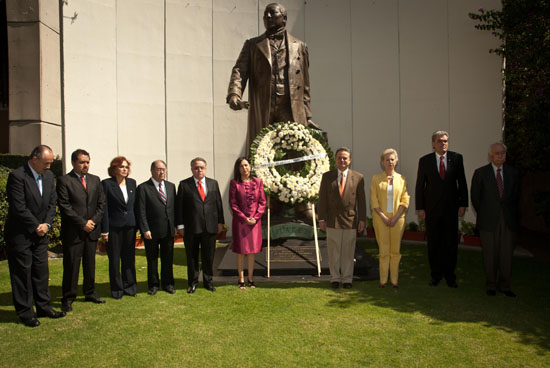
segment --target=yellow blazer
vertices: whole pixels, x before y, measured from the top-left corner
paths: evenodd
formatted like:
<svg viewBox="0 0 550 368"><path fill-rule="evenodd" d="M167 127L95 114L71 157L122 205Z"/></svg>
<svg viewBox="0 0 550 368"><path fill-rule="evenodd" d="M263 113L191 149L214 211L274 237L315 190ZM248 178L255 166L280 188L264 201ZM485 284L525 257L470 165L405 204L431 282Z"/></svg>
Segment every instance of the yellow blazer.
<svg viewBox="0 0 550 368"><path fill-rule="evenodd" d="M371 181L370 200L370 205L373 212L375 208L379 208L384 212L389 212L387 206L387 174L383 172L373 176ZM393 180L393 207L391 212L396 213L398 209L401 205L408 209L409 205L410 197L407 190L406 180L405 177L397 173L394 173Z"/></svg>

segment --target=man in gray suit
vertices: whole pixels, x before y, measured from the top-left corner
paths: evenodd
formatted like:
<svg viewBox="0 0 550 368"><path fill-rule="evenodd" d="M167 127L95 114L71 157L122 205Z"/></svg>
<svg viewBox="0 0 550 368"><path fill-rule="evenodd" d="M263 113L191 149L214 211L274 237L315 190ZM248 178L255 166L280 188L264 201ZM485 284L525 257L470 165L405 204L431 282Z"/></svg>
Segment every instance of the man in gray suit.
<svg viewBox="0 0 550 368"><path fill-rule="evenodd" d="M495 143L490 145L489 154L490 163L477 169L473 174L471 189L471 200L477 215L476 225L480 233L486 279L486 293L490 296L495 296L497 289L509 297L515 297L515 293L510 290L511 276L511 267L513 254L515 234L519 228L518 221L517 205L519 194L519 177L516 169L505 164L507 147L502 143Z"/></svg>
<svg viewBox="0 0 550 368"><path fill-rule="evenodd" d="M144 239L148 269L148 295L156 295L161 282L164 290L171 294L175 294L173 270L173 261L175 226L174 218L176 193L174 184L165 180L167 167L165 161L157 160L151 163L151 172L152 178L138 186L137 190L138 204L137 217L139 228ZM158 264L159 247L160 247L161 269L161 277L159 283Z"/></svg>

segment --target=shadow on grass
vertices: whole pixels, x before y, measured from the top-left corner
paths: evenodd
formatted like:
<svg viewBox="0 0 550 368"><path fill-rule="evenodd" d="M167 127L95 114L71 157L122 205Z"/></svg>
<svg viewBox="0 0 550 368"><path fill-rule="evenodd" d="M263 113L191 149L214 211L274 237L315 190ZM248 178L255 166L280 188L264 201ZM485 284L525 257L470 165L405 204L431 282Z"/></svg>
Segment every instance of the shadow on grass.
<svg viewBox="0 0 550 368"><path fill-rule="evenodd" d="M429 275L426 247L422 245L408 245L402 247L403 256L400 273L400 286L398 290L388 287L382 289L378 287L378 282L355 283L352 291L337 291L328 302L329 307L340 308L349 308L355 304L367 304L378 307L391 309L401 313L420 313L431 318L431 323L477 323L498 328L511 333L517 332L523 344L538 346L538 354L546 355L550 349L550 320L548 316L550 309L550 288L548 284L550 278L549 263L533 259L515 258L513 265L513 290L518 294L518 298L509 298L500 293L495 297L485 296L485 279L480 252L464 250L459 251L457 274L458 289L449 289L443 281L436 287L428 287ZM367 249L373 256L378 252L373 246L368 245Z"/></svg>

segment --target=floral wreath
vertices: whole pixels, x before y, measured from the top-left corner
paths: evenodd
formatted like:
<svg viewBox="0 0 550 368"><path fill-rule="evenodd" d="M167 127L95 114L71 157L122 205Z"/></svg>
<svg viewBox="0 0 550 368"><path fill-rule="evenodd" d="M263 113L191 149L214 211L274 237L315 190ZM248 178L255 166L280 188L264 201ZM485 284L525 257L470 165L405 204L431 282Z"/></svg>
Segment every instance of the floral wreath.
<svg viewBox="0 0 550 368"><path fill-rule="evenodd" d="M293 122L271 124L261 130L251 145L250 150L251 165L256 176L263 180L265 193L273 196L282 202L291 204L315 201L318 197L322 175L335 166L333 155L328 143L320 131L308 128L301 124Z"/></svg>

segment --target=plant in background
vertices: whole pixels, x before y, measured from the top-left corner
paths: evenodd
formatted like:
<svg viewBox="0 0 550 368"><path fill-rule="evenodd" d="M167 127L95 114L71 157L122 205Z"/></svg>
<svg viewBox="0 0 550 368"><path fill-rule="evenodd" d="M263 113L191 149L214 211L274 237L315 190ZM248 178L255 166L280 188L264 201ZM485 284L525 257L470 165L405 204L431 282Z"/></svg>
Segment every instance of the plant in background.
<svg viewBox="0 0 550 368"><path fill-rule="evenodd" d="M518 168L537 171L547 167L546 161L550 153L550 146L548 142L550 138L550 0L502 0L502 10L478 9L478 13L469 13L470 17L478 22L475 27L480 30L489 31L501 41L501 46L489 51L503 57L503 80L505 88L504 113L504 140L508 147L507 161Z"/></svg>
<svg viewBox="0 0 550 368"><path fill-rule="evenodd" d="M413 221L413 222L408 223L405 227L405 230L413 232L417 232L419 231L419 227L417 223Z"/></svg>
<svg viewBox="0 0 550 368"><path fill-rule="evenodd" d="M466 221L462 219L460 221L460 233L462 233L464 235L476 235L476 231L475 229L476 227L474 223Z"/></svg>

